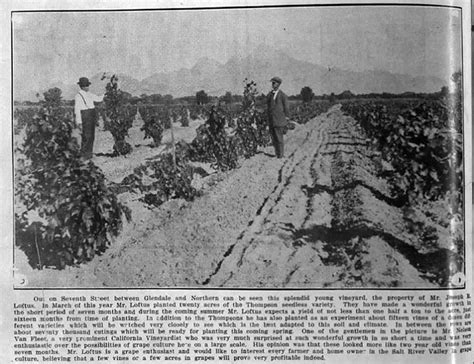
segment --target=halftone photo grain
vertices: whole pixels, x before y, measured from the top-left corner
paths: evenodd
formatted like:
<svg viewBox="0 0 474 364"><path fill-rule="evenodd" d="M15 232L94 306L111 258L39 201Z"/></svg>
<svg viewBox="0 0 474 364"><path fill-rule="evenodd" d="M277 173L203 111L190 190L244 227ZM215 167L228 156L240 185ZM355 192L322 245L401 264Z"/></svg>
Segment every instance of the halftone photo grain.
<svg viewBox="0 0 474 364"><path fill-rule="evenodd" d="M152 288L156 287L189 288L345 289L362 288L409 289L448 289L464 287L466 270L466 203L466 179L465 108L461 9L453 5L309 5L94 11L17 11L12 13L14 208L14 259L16 288Z"/></svg>

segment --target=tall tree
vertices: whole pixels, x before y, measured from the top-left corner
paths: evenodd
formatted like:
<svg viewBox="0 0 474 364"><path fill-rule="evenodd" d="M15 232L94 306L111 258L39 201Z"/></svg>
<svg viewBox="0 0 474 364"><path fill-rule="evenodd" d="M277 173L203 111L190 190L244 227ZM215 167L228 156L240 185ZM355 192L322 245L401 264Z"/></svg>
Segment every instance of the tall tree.
<svg viewBox="0 0 474 364"><path fill-rule="evenodd" d="M50 88L50 89L43 93L44 99L47 105L54 106L59 106L61 102L62 96L62 92L60 88L54 87L55 88Z"/></svg>
<svg viewBox="0 0 474 364"><path fill-rule="evenodd" d="M310 87L308 86L306 86L302 88L300 94L303 101L303 102L307 102L311 101L314 97L314 93Z"/></svg>
<svg viewBox="0 0 474 364"><path fill-rule="evenodd" d="M203 105L208 103L209 101L209 97L204 90L201 90L196 93L196 101L197 105Z"/></svg>
<svg viewBox="0 0 474 364"><path fill-rule="evenodd" d="M231 92L227 91L223 97L222 98L223 101L227 104L231 104L232 102L232 96Z"/></svg>

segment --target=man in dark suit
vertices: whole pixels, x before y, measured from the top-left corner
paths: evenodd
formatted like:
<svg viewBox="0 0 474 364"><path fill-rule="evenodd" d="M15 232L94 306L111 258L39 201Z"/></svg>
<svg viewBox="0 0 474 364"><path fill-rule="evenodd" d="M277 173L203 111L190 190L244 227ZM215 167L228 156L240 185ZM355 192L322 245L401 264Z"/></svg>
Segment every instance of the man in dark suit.
<svg viewBox="0 0 474 364"><path fill-rule="evenodd" d="M288 98L279 88L282 82L281 78L277 77L273 77L271 80L272 84L272 91L267 96L267 101L269 124L269 130L272 137L272 141L275 149L275 153L278 158L284 158L284 141L283 137L287 126L287 119L289 115Z"/></svg>

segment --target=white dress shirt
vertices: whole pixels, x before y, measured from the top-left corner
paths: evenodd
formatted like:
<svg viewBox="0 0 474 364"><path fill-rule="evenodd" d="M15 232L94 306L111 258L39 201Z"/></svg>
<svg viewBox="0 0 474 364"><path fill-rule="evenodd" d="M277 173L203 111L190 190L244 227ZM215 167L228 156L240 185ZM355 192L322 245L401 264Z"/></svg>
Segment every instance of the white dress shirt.
<svg viewBox="0 0 474 364"><path fill-rule="evenodd" d="M74 113L75 113L76 122L78 125L82 125L81 110L95 109L94 102L99 102L103 101L104 95L98 96L88 91L80 90L78 94L76 94L75 99Z"/></svg>
<svg viewBox="0 0 474 364"><path fill-rule="evenodd" d="M276 97L279 91L279 89L275 90L277 91L274 91L273 99L276 100Z"/></svg>

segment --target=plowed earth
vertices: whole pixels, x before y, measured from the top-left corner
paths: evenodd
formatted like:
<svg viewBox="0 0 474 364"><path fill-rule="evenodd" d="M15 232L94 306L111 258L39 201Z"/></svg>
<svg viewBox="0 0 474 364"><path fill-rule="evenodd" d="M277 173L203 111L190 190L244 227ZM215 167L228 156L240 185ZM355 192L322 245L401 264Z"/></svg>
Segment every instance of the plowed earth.
<svg viewBox="0 0 474 364"><path fill-rule="evenodd" d="M305 287L309 288L338 287L434 287L447 285L449 279L448 270L461 270L462 260L441 213L437 215L431 206L410 209L409 214L392 199L387 181L376 176L383 166L378 155L368 148L363 134L354 120L341 112L338 104L325 113L286 134L286 159L275 158L271 147L264 148L255 156L242 162L240 168L226 173L214 173L193 182L204 193L193 202L173 200L151 210L138 200L139 195L124 193L118 197L132 209L133 221L126 224L122 233L104 254L79 267L70 267L61 271L50 269L32 271L21 254L17 254L17 269L27 277L30 286L89 287L111 286L116 287ZM143 153L156 154L151 148L134 150L134 156L122 161L99 155L94 160L104 171L109 179L118 182L146 157ZM437 238L428 242L420 238L419 226L428 227L436 232Z"/></svg>

